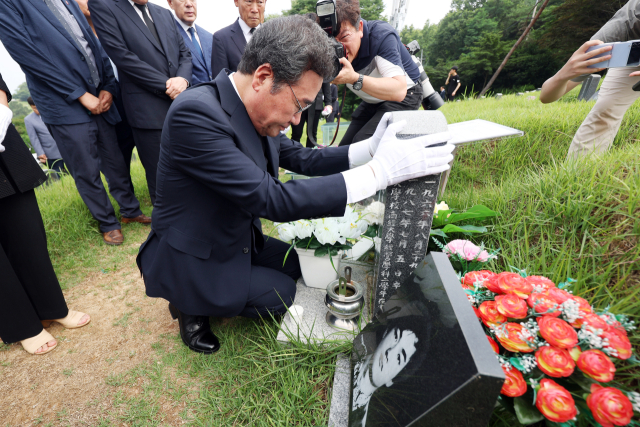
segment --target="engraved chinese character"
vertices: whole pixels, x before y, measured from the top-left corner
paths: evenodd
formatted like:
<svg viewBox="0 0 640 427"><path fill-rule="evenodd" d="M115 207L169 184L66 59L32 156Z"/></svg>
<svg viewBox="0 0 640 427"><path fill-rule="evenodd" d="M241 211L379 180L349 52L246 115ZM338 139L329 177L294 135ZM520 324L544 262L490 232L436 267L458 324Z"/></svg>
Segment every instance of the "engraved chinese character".
<svg viewBox="0 0 640 427"><path fill-rule="evenodd" d="M418 264L416 263L412 263L411 265L410 263L410 268L413 269L417 268Z"/></svg>
<svg viewBox="0 0 640 427"><path fill-rule="evenodd" d="M395 282L394 282L392 286L396 289L398 289L401 285L399 284L401 283L397 281Z"/></svg>
<svg viewBox="0 0 640 427"><path fill-rule="evenodd" d="M429 222L425 220L420 220L422 221L418 221L417 225L422 229L430 227L430 223Z"/></svg>
<svg viewBox="0 0 640 427"><path fill-rule="evenodd" d="M392 212L389 214L389 218L392 219L397 219L398 217L397 213L396 212Z"/></svg>
<svg viewBox="0 0 640 427"><path fill-rule="evenodd" d="M404 219L400 221L400 226L405 227L405 228L409 226L411 223L412 222L408 219Z"/></svg>
<svg viewBox="0 0 640 427"><path fill-rule="evenodd" d="M408 216L412 216L412 215L414 211L412 210L403 210L402 212L403 214Z"/></svg>
<svg viewBox="0 0 640 427"><path fill-rule="evenodd" d="M401 240L398 246L400 248L405 248L406 250L407 245L407 241L405 240Z"/></svg>
<svg viewBox="0 0 640 427"><path fill-rule="evenodd" d="M382 271L380 275L381 275L382 278L388 278L389 276L390 275L388 270L383 270L385 271Z"/></svg>
<svg viewBox="0 0 640 427"><path fill-rule="evenodd" d="M414 250L415 249L421 250L423 247L423 241L417 241L414 246Z"/></svg>
<svg viewBox="0 0 640 427"><path fill-rule="evenodd" d="M387 293L386 290L381 290L379 293L380 297L384 298L385 297Z"/></svg>
<svg viewBox="0 0 640 427"><path fill-rule="evenodd" d="M396 263L402 263L406 262L403 255L398 255L396 261Z"/></svg>
<svg viewBox="0 0 640 427"><path fill-rule="evenodd" d="M406 196L407 195L416 196L415 190L414 188L410 188L405 191Z"/></svg>
<svg viewBox="0 0 640 427"><path fill-rule="evenodd" d="M400 277L402 274L402 272L400 271L396 271L395 274L396 277Z"/></svg>
<svg viewBox="0 0 640 427"><path fill-rule="evenodd" d="M424 197L428 197L432 196L432 191L428 189L424 191L422 195Z"/></svg>

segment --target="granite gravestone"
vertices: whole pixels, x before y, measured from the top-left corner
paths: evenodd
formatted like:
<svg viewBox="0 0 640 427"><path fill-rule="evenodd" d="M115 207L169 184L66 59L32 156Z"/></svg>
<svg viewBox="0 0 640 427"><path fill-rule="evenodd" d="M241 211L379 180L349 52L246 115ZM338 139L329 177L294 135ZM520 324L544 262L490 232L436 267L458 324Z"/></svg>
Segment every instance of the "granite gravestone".
<svg viewBox="0 0 640 427"><path fill-rule="evenodd" d="M601 76L597 74L592 74L587 77L582 83L582 87L581 88L578 97L578 101L590 101L597 91L598 85L601 79Z"/></svg>
<svg viewBox="0 0 640 427"><path fill-rule="evenodd" d="M393 296L387 300L382 309L354 340L354 350L352 354L351 389L348 422L349 427L392 426L440 426L444 427L469 426L487 426L504 381L504 375L497 359L446 255L439 253L431 253L421 259L416 269L406 278ZM334 414L334 421L339 419L338 414Z"/></svg>
<svg viewBox="0 0 640 427"><path fill-rule="evenodd" d="M440 184L441 173L403 182L386 189L384 221L380 229L381 246L377 269L373 314L377 313L391 295L399 289L403 281L413 272L425 255L429 240L429 236ZM407 121L407 125L396 137L401 140L448 131L446 118L440 111L412 111L408 112L393 112L392 122Z"/></svg>

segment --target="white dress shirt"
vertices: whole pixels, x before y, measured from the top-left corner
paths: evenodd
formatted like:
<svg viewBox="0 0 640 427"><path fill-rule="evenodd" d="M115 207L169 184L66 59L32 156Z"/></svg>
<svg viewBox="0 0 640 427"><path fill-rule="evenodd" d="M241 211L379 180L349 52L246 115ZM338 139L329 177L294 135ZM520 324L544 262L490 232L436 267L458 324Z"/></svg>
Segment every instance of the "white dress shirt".
<svg viewBox="0 0 640 427"><path fill-rule="evenodd" d="M373 169L364 163L372 160L368 151L367 144L351 144L348 151L350 170L342 172L346 187L347 193L347 204L355 203L359 201L375 195L377 191L377 183ZM233 77L234 73L230 73L229 78L240 100L242 100Z"/></svg>
<svg viewBox="0 0 640 427"><path fill-rule="evenodd" d="M144 20L142 12L135 4L134 1L130 0L129 1L129 2L140 17L144 24ZM154 21L151 15L147 5L144 6L152 22Z"/></svg>
<svg viewBox="0 0 640 427"><path fill-rule="evenodd" d="M193 28L194 29L194 33L198 43L202 50L202 45L200 41L199 35L195 23L191 26L190 26L186 24L175 15L175 11L172 10L174 17L178 23L180 25L190 38L191 38L191 33L189 32L189 28Z"/></svg>
<svg viewBox="0 0 640 427"><path fill-rule="evenodd" d="M239 20L239 24L242 30L245 37L247 44L251 39L253 34L251 32L251 27L250 27L246 24L240 16ZM259 24L256 28L256 31L260 26Z"/></svg>

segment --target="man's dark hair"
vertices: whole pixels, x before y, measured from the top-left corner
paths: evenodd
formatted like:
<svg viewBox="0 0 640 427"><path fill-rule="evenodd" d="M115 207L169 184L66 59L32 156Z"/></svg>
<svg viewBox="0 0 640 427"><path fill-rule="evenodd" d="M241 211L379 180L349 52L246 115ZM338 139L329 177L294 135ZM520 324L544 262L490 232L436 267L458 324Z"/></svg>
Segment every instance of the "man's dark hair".
<svg viewBox="0 0 640 427"><path fill-rule="evenodd" d="M341 32L342 22L347 22L357 29L359 28L359 24L361 17L360 7L359 0L337 0L336 6L337 18L337 24L338 32Z"/></svg>
<svg viewBox="0 0 640 427"><path fill-rule="evenodd" d="M260 26L246 46L242 59L238 66L238 72L247 75L252 75L261 65L270 64L274 75L272 93L277 93L283 84L288 84L292 85L298 82L306 71L312 71L319 75L325 81L333 77L334 68L333 61L335 53L325 32L314 22L302 16L290 16L270 20Z"/></svg>
<svg viewBox="0 0 640 427"><path fill-rule="evenodd" d="M32 106L35 106L35 102L33 100L31 96L30 95L27 99L28 104Z"/></svg>
<svg viewBox="0 0 640 427"><path fill-rule="evenodd" d="M458 66L454 66L450 69L452 70L456 70L454 71L458 72Z"/></svg>

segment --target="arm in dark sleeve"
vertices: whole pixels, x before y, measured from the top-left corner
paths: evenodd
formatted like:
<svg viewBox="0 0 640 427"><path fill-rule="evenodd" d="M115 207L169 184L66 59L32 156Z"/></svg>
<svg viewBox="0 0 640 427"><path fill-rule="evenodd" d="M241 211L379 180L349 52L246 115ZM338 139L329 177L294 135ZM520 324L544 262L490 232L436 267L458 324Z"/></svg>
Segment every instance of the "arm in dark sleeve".
<svg viewBox="0 0 640 427"><path fill-rule="evenodd" d="M103 66L104 73L101 77L101 86L100 90L108 91L114 98L116 95L116 87L117 83L113 69L109 58L86 20L79 20L78 22L83 28L87 36L92 39L92 41L97 48L93 51L96 61L96 62L101 61ZM73 9L77 16L81 16L83 15L76 1L68 3L68 7Z"/></svg>
<svg viewBox="0 0 640 427"><path fill-rule="evenodd" d="M218 33L213 35L212 54L211 63L212 73L212 77L215 79L220 72L221 71L226 68L229 69L229 64L228 60L224 46L222 42L219 38Z"/></svg>
<svg viewBox="0 0 640 427"><path fill-rule="evenodd" d="M281 222L313 217L340 216L344 214L347 198L346 185L342 174L307 180L294 180L283 184L261 169L248 157L238 149L233 139L234 133L222 111L216 111L207 103L199 100L189 99L170 111L165 125L171 157L177 168L236 205L259 217Z"/></svg>
<svg viewBox="0 0 640 427"><path fill-rule="evenodd" d="M33 75L42 82L46 84L68 103L72 103L86 92L84 86L79 85L64 78L64 75L54 63L50 61L48 56L40 50L38 46L34 45L27 35L28 33L24 26L22 17L12 5L5 1L0 0L0 39L11 56L24 70Z"/></svg>
<svg viewBox="0 0 640 427"><path fill-rule="evenodd" d="M331 98L332 106L338 99L338 87L335 85L331 85Z"/></svg>
<svg viewBox="0 0 640 427"><path fill-rule="evenodd" d="M121 32L118 22L109 9L102 1L90 0L89 3L92 19L100 40L105 51L118 68L119 73L125 73L129 80L153 93L159 93L162 98L166 97L166 83L169 77L163 74L142 60L135 54L129 50L124 42L124 37Z"/></svg>
<svg viewBox="0 0 640 427"><path fill-rule="evenodd" d="M182 77L188 81L191 86L192 72L192 58L191 53L189 49L186 45L183 37L179 33L177 29L176 25L172 25L175 40L176 40L179 46L180 54L179 65L177 73L177 76ZM171 19L175 19L172 16Z"/></svg>
<svg viewBox="0 0 640 427"><path fill-rule="evenodd" d="M302 147L300 143L293 141L281 134L277 139L280 143L280 162L281 166L288 170L307 176L325 176L339 173L350 169L348 153L349 151L349 146L339 147L330 147L319 150Z"/></svg>
<svg viewBox="0 0 640 427"><path fill-rule="evenodd" d="M329 83L323 83L322 86L322 90L324 98L324 105L326 106L330 106L332 105L331 96L331 84Z"/></svg>

